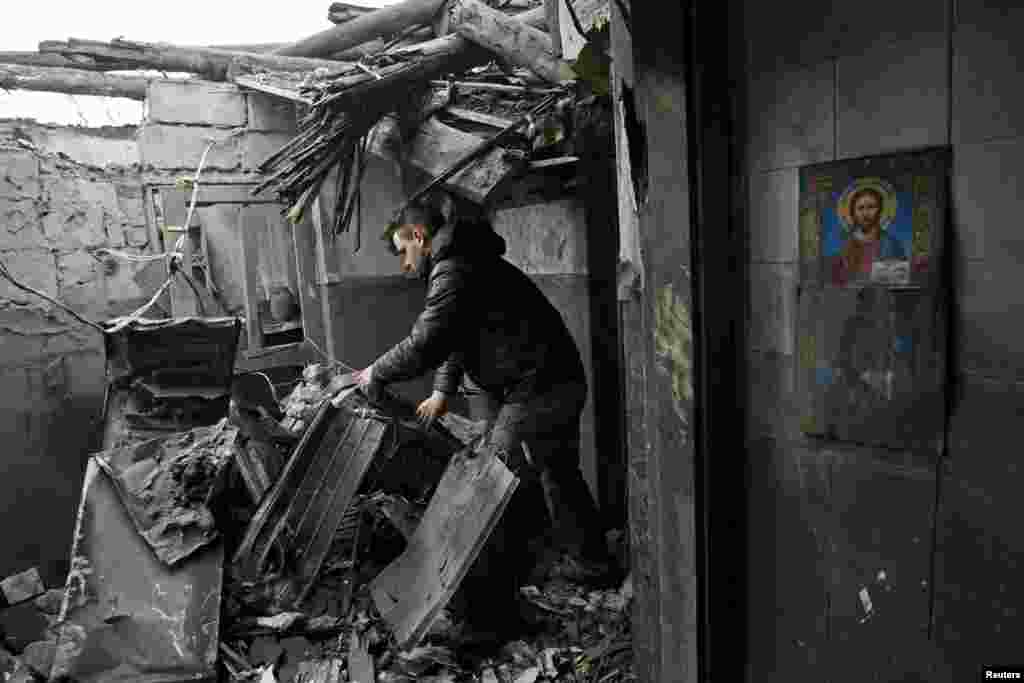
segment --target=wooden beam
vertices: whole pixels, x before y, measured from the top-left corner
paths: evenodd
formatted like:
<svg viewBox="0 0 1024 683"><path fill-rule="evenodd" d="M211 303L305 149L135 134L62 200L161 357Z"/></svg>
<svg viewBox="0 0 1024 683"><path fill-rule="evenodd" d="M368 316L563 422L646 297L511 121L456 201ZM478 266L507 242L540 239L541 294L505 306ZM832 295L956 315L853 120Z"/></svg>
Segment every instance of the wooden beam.
<svg viewBox="0 0 1024 683"><path fill-rule="evenodd" d="M548 34L552 42L552 54L557 57L562 57L562 43L559 20L560 6L565 0L544 0L543 6L545 11Z"/></svg>
<svg viewBox="0 0 1024 683"><path fill-rule="evenodd" d="M455 0L452 6L452 18L457 34L487 49L513 64L530 69L546 80L556 83L573 80L576 76L569 64L554 55L550 37L545 33L529 26L520 20L492 9L478 0Z"/></svg>
<svg viewBox="0 0 1024 683"><path fill-rule="evenodd" d="M37 52L13 51L0 52L0 64L15 64L27 66L53 67L90 70L109 70L104 67L96 64L91 58L73 59L57 54L44 54Z"/></svg>
<svg viewBox="0 0 1024 683"><path fill-rule="evenodd" d="M482 139L444 124L432 117L420 127L412 140L405 144L405 161L414 167L434 177L441 175L457 161L482 143ZM497 147L455 175L444 184L451 192L482 205L503 180L518 173L524 165L510 160L505 149ZM387 116L377 125L376 134L369 149L371 153L389 160L398 160L398 151L402 142L399 126L393 118Z"/></svg>
<svg viewBox="0 0 1024 683"><path fill-rule="evenodd" d="M341 2L332 2L328 11L328 20L335 24L342 24L374 11L378 8L364 6Z"/></svg>
<svg viewBox="0 0 1024 683"><path fill-rule="evenodd" d="M500 117L482 113L459 107L448 107L445 111L445 113L454 117L468 121L485 125L500 129L503 129L514 123L514 120L507 119Z"/></svg>
<svg viewBox="0 0 1024 683"><path fill-rule="evenodd" d="M228 80L230 74L268 70L279 72L307 72L326 68L330 74L340 73L353 69L351 65L342 62L291 57L274 54L237 52L208 47L183 47L166 44L154 44L117 40L108 43L88 40L71 39L67 41L45 41L39 44L40 53L57 54L74 59L84 57L92 59L96 64L104 64L110 69L126 70L131 69L150 69L173 72L197 73L210 80L219 81Z"/></svg>
<svg viewBox="0 0 1024 683"><path fill-rule="evenodd" d="M329 55L330 59L348 62L355 62L368 56L378 54L384 51L394 39L378 38L339 52ZM434 29L428 26L423 26L411 31L406 37L399 40L391 47L408 47L430 39L436 35Z"/></svg>
<svg viewBox="0 0 1024 683"><path fill-rule="evenodd" d="M443 5L446 0L407 0L399 3L381 8L325 30L278 50L276 54L304 57L322 57L348 49L374 39L399 33L410 26L430 23Z"/></svg>
<svg viewBox="0 0 1024 683"><path fill-rule="evenodd" d="M0 66L0 88L11 90L22 90L56 92L70 94L121 97L143 101L146 97L148 84L154 79L138 76L127 76L99 73L68 68L9 64Z"/></svg>

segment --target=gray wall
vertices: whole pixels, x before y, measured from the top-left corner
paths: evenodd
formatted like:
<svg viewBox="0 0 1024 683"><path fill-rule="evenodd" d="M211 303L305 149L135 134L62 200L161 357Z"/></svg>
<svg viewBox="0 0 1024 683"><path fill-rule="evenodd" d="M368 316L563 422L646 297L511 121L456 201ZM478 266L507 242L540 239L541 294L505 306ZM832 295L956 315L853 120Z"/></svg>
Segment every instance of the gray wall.
<svg viewBox="0 0 1024 683"><path fill-rule="evenodd" d="M749 41L747 126L751 280L750 345L753 509L769 544L789 528L792 547L780 548L767 573L754 621L769 615L810 623L819 612L762 596L818 583L817 569L800 560L816 556L814 520L807 519L791 493L816 474L835 476L835 468L796 468L793 462L813 462L814 453L802 453L792 413L796 287L798 166L944 144L953 145L952 228L955 345L950 350L955 379L948 464L941 485L935 567L933 641L925 644L909 635L892 633L906 648L936 649L920 657L953 671L957 680L970 680L979 662L1016 661L1024 625L1019 607L1024 598L1015 563L1024 560L1024 532L1017 523L1022 475L1012 428L1024 409L1024 328L1021 324L1020 269L1024 240L1017 217L1024 205L1019 186L1024 170L1024 100L1020 86L1024 9L1008 1L957 0L955 19L948 0L925 3L805 1L780 13L779 5L744 0ZM784 669L782 652L794 644L768 638L773 654L756 655L752 680L773 680L770 671ZM852 490L851 505L874 495L871 480ZM818 661L835 663L827 651L819 651ZM903 586L903 590L929 591L929 587Z"/></svg>

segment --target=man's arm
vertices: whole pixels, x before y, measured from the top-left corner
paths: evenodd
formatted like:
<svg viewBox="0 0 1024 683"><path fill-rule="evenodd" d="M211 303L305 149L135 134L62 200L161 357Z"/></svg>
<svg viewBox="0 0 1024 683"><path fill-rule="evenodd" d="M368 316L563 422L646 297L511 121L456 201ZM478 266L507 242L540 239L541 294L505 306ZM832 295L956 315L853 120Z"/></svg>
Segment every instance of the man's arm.
<svg viewBox="0 0 1024 683"><path fill-rule="evenodd" d="M434 392L450 396L456 394L461 384L464 373L461 356L459 351L450 355L436 372L434 380Z"/></svg>
<svg viewBox="0 0 1024 683"><path fill-rule="evenodd" d="M424 311L419 316L408 336L376 360L372 367L373 381L387 384L416 378L437 367L450 356L463 324L465 301L465 274L451 261L445 261L438 265L431 277Z"/></svg>

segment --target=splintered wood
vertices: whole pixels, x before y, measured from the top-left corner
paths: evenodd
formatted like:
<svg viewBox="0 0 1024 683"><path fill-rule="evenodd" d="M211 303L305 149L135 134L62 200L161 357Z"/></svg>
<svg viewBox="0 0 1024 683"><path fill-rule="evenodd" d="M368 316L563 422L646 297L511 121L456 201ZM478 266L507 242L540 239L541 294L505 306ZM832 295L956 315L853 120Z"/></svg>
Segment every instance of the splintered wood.
<svg viewBox="0 0 1024 683"><path fill-rule="evenodd" d="M416 531L403 554L381 572L371 584L371 592L376 608L392 629L401 648L408 649L416 645L456 590L498 522L519 481L497 456L497 452L488 447L475 452L468 450L461 452L452 459Z"/></svg>

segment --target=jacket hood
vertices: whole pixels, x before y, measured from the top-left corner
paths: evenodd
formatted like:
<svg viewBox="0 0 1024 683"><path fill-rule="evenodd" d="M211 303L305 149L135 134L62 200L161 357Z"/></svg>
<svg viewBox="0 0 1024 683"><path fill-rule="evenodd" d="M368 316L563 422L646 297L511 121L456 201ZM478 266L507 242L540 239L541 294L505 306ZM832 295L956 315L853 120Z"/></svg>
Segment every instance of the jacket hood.
<svg viewBox="0 0 1024 683"><path fill-rule="evenodd" d="M478 259L487 260L499 257L506 253L506 243L503 237L496 233L488 222L483 221L473 222L464 221L442 228L432 239L431 261L435 264L445 259L457 256L472 260Z"/></svg>

